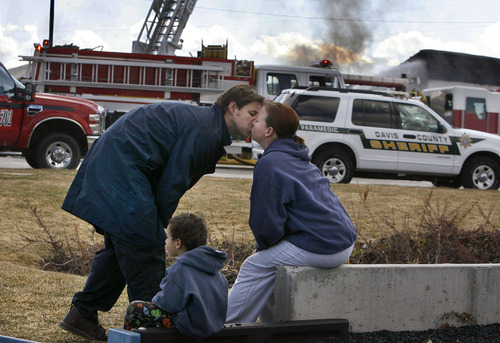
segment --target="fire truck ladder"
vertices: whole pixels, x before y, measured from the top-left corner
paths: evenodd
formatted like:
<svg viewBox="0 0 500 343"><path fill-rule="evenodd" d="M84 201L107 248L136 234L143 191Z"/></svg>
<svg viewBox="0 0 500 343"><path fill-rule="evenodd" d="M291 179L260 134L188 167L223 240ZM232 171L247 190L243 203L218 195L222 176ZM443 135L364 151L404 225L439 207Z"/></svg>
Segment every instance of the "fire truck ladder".
<svg viewBox="0 0 500 343"><path fill-rule="evenodd" d="M173 55L176 49L182 49L182 44L179 44L181 35L190 15L194 9L197 0L153 0L152 4L144 24L140 32L137 40L133 42L132 51L134 53L156 54L163 55Z"/></svg>
<svg viewBox="0 0 500 343"><path fill-rule="evenodd" d="M138 90L200 92L216 93L221 92L227 88L225 77L229 76L227 63L214 63L207 65L176 64L169 60L159 61L129 60L106 58L79 57L78 53L74 53L70 56L47 57L45 52L34 56L19 56L25 61L30 61L28 79L42 86L47 85L72 86L71 92L76 92L76 87L86 87L130 89Z"/></svg>

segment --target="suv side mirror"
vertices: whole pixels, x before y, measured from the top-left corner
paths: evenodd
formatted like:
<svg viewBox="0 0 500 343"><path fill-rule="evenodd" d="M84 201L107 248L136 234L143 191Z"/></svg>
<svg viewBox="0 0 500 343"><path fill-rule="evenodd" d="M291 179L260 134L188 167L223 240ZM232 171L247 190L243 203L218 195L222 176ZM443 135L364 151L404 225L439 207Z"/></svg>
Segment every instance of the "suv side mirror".
<svg viewBox="0 0 500 343"><path fill-rule="evenodd" d="M35 85L31 83L26 83L25 85L25 89L23 93L23 100L26 102L32 102L34 101L34 97L36 90L36 85Z"/></svg>
<svg viewBox="0 0 500 343"><path fill-rule="evenodd" d="M437 132L440 133L446 133L447 131L446 127L441 123L438 123Z"/></svg>

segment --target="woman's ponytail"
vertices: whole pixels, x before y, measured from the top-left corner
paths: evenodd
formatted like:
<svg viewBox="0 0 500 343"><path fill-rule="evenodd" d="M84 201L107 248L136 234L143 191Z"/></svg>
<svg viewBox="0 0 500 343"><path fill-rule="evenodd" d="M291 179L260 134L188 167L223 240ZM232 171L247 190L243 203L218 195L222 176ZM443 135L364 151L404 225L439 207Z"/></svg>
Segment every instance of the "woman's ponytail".
<svg viewBox="0 0 500 343"><path fill-rule="evenodd" d="M302 137L295 135L293 136L292 137L292 138L295 142L300 144L305 145L305 141Z"/></svg>

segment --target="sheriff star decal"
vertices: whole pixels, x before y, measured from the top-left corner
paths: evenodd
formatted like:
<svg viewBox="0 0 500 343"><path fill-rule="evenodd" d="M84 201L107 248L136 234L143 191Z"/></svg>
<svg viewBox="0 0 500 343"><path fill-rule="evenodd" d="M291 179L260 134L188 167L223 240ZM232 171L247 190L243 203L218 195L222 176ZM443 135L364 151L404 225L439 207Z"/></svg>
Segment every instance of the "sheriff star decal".
<svg viewBox="0 0 500 343"><path fill-rule="evenodd" d="M463 134L461 138L459 139L460 145L462 145L466 150L466 148L471 146L472 142L470 138L467 134Z"/></svg>

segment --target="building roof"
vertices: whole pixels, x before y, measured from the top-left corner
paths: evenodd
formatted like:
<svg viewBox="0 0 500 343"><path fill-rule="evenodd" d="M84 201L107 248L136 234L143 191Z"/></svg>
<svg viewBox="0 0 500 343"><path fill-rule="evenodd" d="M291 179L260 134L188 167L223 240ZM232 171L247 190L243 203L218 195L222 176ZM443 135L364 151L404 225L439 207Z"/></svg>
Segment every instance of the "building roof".
<svg viewBox="0 0 500 343"><path fill-rule="evenodd" d="M402 64L419 61L425 61L427 65L428 77L429 79L461 82L475 84L479 84L500 85L500 59L483 56L452 52L435 50L421 50Z"/></svg>

